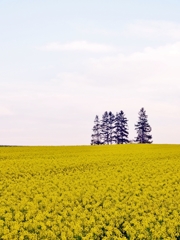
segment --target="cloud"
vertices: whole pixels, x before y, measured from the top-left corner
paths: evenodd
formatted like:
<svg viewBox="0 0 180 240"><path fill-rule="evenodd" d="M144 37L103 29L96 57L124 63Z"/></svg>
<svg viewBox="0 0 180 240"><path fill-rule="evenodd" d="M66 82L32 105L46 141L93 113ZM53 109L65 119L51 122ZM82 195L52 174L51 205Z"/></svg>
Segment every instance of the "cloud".
<svg viewBox="0 0 180 240"><path fill-rule="evenodd" d="M13 112L7 108L3 106L0 106L0 116L9 116L13 115Z"/></svg>
<svg viewBox="0 0 180 240"><path fill-rule="evenodd" d="M85 81L83 80L87 77L83 75L76 72L62 72L58 74L57 75L55 78L51 79L52 82L56 82L56 83L60 82L62 83L67 82L65 83L69 82L73 83L74 82L76 84L80 82Z"/></svg>
<svg viewBox="0 0 180 240"><path fill-rule="evenodd" d="M79 51L96 52L110 52L115 50L116 49L112 46L104 44L92 43L85 41L75 41L73 42L65 43L53 42L38 48L39 49L45 51Z"/></svg>
<svg viewBox="0 0 180 240"><path fill-rule="evenodd" d="M125 35L130 36L135 36L145 38L162 38L162 40L164 40L162 37L174 40L179 40L180 38L180 24L172 22L166 21L142 20L139 20L134 23L128 24L126 29L124 32Z"/></svg>
<svg viewBox="0 0 180 240"><path fill-rule="evenodd" d="M101 117L104 111L111 111L115 113L123 109L129 121L130 133L130 139L133 139L136 133L134 131L134 125L137 121L138 113L141 107L145 108L149 117L149 122L153 129L153 139L155 143L169 142L174 143L180 142L180 130L179 126L180 116L180 89L179 85L180 73L179 65L180 59L180 42L174 43L155 48L150 47L146 48L142 51L137 51L130 54L106 54L106 57L99 57L96 55L89 60L83 62L83 71L80 63L75 70L70 67L65 69L54 69L49 77L49 81L29 83L25 82L20 84L15 83L10 86L4 86L1 90L1 101L6 102L8 109L13 109L13 117L2 117L1 121L1 125L7 127L6 135L1 133L2 143L21 144L85 144L89 144L94 117L97 114ZM1 114L8 114L5 109L0 108ZM17 141L17 135L14 129L19 129L20 134Z"/></svg>
<svg viewBox="0 0 180 240"><path fill-rule="evenodd" d="M157 48L153 48L149 47L144 49L144 51L140 52L135 52L131 54L127 55L123 54L119 54L115 56L99 58L91 58L89 69L89 74L91 77L91 79L95 79L98 77L100 86L103 82L103 85L116 85L127 86L132 85L137 86L137 84L143 84L151 86L155 88L165 88L174 84L178 87L179 86L180 72L179 66L180 58L180 42L176 42L176 43L163 46Z"/></svg>

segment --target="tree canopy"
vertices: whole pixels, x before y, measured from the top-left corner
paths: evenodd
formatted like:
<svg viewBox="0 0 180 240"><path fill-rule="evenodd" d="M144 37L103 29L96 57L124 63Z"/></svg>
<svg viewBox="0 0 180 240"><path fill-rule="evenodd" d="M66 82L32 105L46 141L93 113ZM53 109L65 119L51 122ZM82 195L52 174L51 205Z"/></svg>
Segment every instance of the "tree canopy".
<svg viewBox="0 0 180 240"><path fill-rule="evenodd" d="M145 112L144 108L141 108L139 112L139 118L137 124L135 124L135 129L137 132L137 136L135 140L135 142L140 143L152 143L152 135L150 135L150 133L152 129L148 122L148 115L146 115L146 110Z"/></svg>
<svg viewBox="0 0 180 240"><path fill-rule="evenodd" d="M110 112L105 111L103 115L101 120L98 119L100 118L96 115L94 122L93 131L91 142L92 145L109 144L114 144L112 143L119 144L127 143L129 142L128 137L129 132L128 131L128 125L127 123L128 121L123 111L121 111L115 115L110 111Z"/></svg>
<svg viewBox="0 0 180 240"><path fill-rule="evenodd" d="M101 121L98 116L98 115L95 116L94 125L92 131L93 129L93 133L91 136L91 145L112 144L125 144L131 142L128 138L129 134L128 125L128 120L125 115L123 111L121 110L121 111L116 113L115 115L111 112L105 111L103 115ZM150 133L152 129L148 122L148 117L144 108L141 108L138 114L138 121L136 125L135 123L135 129L137 133L137 135L133 141L134 142L139 143L152 143L152 136Z"/></svg>

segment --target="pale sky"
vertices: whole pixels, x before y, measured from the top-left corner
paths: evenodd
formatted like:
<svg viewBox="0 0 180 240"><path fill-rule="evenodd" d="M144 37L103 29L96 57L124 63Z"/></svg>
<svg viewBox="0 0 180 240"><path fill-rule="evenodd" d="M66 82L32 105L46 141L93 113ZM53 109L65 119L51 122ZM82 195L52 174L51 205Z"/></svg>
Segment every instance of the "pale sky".
<svg viewBox="0 0 180 240"><path fill-rule="evenodd" d="M17 1L0 0L0 145L83 145L90 144L94 118L97 114L100 119L105 111L111 111L115 113L123 110L129 122L129 138L134 139L136 135L134 126L137 122L139 109L144 107L148 116L148 121L152 128L153 143L180 143L180 9L180 0L154 0L150 1L138 0L80 0L38 0Z"/></svg>

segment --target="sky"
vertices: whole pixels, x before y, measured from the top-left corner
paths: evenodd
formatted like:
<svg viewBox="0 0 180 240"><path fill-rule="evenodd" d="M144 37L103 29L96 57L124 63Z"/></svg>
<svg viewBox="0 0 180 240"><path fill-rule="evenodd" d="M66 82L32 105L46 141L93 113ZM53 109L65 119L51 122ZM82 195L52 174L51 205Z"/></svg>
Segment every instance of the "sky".
<svg viewBox="0 0 180 240"><path fill-rule="evenodd" d="M96 114L101 119L104 112L109 111L115 113L123 110L128 120L129 130L129 139L134 139L137 134L133 126L137 123L139 110L144 107L148 116L148 121L152 128L153 143L163 143L180 144L180 138L180 0L154 0L150 1L138 0L93 0L89 1L81 0L41 0L37 1L33 0L21 1L0 0L0 145L90 145L93 124Z"/></svg>

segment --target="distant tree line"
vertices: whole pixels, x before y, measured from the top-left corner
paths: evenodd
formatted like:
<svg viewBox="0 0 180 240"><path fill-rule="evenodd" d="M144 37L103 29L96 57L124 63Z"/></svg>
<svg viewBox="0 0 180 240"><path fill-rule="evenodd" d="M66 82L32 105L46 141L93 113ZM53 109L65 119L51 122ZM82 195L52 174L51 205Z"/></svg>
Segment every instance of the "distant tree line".
<svg viewBox="0 0 180 240"><path fill-rule="evenodd" d="M128 121L123 111L121 110L122 111L118 112L114 115L111 111L109 112L106 111L102 116L102 117L101 121L98 116L97 114L94 121L93 131L93 133L91 136L91 145L113 144L122 144L131 142L133 142L128 139L129 132L128 127ZM137 133L136 139L132 141L138 143L152 143L152 135L150 135L151 130L152 130L148 122L148 117L144 108L141 108L140 110L137 124L135 124L135 129Z"/></svg>

